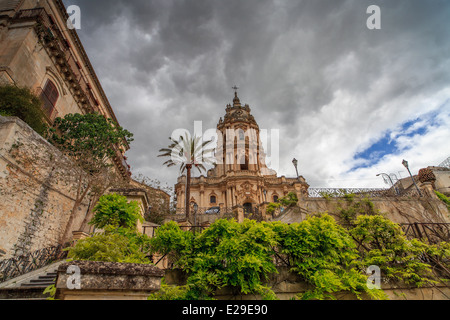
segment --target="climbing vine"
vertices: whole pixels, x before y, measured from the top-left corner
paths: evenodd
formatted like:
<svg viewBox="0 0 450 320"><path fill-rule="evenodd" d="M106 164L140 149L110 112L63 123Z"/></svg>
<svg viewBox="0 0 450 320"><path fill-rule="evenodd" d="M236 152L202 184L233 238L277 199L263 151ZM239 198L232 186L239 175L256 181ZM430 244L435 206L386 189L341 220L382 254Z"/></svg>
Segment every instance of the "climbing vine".
<svg viewBox="0 0 450 320"><path fill-rule="evenodd" d="M370 290L367 285L368 278L366 271L369 266L378 265L382 271L384 279L401 281L418 286L436 283L436 275L432 272L433 264L429 261L446 261L450 255L449 246L444 243L439 246L432 246L417 240L408 240L399 226L379 215L360 215L354 219L352 227L347 229L340 226L333 217L327 214L319 214L299 223L289 225L279 222L258 222L247 220L240 224L232 220L219 220L202 233L197 235L183 230L173 221L157 230L156 237L151 240L151 246L154 253L170 255L174 258L175 266L187 273L187 284L182 287L174 287L164 284L161 291L153 295L151 299L213 299L218 290L225 287L232 288L235 294L258 294L267 299L276 299L276 295L266 283L269 276L277 273L277 266L274 261L274 255L283 256L294 272L310 285L311 289L297 296L298 299L335 299L338 292L350 292L358 298L385 299L386 296L382 290ZM425 255L431 259L424 260Z"/></svg>

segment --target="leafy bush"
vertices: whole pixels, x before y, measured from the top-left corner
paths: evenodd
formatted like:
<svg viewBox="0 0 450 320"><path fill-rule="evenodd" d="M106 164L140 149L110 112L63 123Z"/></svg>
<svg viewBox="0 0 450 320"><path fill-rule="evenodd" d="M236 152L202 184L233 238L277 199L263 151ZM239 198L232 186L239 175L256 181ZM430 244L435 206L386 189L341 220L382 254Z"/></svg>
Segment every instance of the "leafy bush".
<svg viewBox="0 0 450 320"><path fill-rule="evenodd" d="M68 257L74 260L81 260L111 262L130 263L150 263L148 257L150 253L150 239L145 235L138 233L136 228L138 220L142 220L137 202L132 202L128 203L126 197L115 194L109 194L101 197L98 203L95 207L95 215L91 223L97 228L104 229L104 233L100 234L94 234L92 237L78 241L74 247L68 249L69 252Z"/></svg>
<svg viewBox="0 0 450 320"><path fill-rule="evenodd" d="M95 214L90 224L95 226L97 228L101 229L107 226L111 226L116 228L121 227L131 229L135 229L138 221L143 221L143 218L140 214L139 204L135 201L128 203L127 197L116 194L109 194L101 197L96 205L94 209Z"/></svg>
<svg viewBox="0 0 450 320"><path fill-rule="evenodd" d="M83 261L83 260L92 261L127 263L147 264L151 262L147 257L149 240L147 236L138 234L125 229L114 229L108 226L107 229L103 234L97 234L89 238L83 239L78 241L75 246L68 249L68 259Z"/></svg>
<svg viewBox="0 0 450 320"><path fill-rule="evenodd" d="M19 118L28 124L35 131L42 136L46 135L48 129L43 112L41 108L42 104L41 100L27 88L20 88L13 85L0 85L0 116L14 116Z"/></svg>
<svg viewBox="0 0 450 320"><path fill-rule="evenodd" d="M175 266L186 271L189 275L187 283L188 292L187 296L192 298L207 299L211 298L218 289L229 286L244 294L253 293L260 293L266 298L276 297L270 289L262 285L261 279L277 271L272 261L272 252L271 247L276 244L274 231L266 224L248 220L241 224L234 221L219 220L201 234L194 238L192 233L187 231L181 231L175 223L170 223L157 230L156 237L151 240L152 248L162 254L171 253L179 258Z"/></svg>
<svg viewBox="0 0 450 320"><path fill-rule="evenodd" d="M447 250L445 242L439 246L426 244L416 239L408 240L399 225L381 216L358 216L354 229L349 230L351 235L361 248L360 255L364 266L376 265L379 266L386 279L390 280L400 281L420 287L427 283L434 284L432 269L430 264L423 262L422 257L426 255L431 257L439 255L443 253L449 255L450 252L440 252L441 249Z"/></svg>
<svg viewBox="0 0 450 320"><path fill-rule="evenodd" d="M384 278L403 281L418 286L428 283L433 284L436 277L432 272L432 265L423 261L425 256L438 263L448 260L450 253L450 245L444 243L438 246L432 246L417 240L408 240L398 225L379 215L360 215L355 219L353 227L348 230L337 224L333 217L327 214L321 214L307 218L304 222L288 225L280 222L262 223L246 220L241 225L234 221L218 220L209 228L197 235L187 231L182 231L175 222L171 222L158 229L155 238L151 239L152 252L170 255L175 258L175 267L185 271L188 276L186 287L163 286L161 292L153 295L151 299L180 299L184 300L211 299L220 288L229 287L237 294L258 294L267 299L276 299L275 293L264 284L269 275L277 273L274 256L283 257L291 267L291 271L297 274L313 288L299 296L300 299L336 299L336 292L350 292L359 298L386 299L383 290L370 290L367 285L368 277L365 272L369 266L376 265L381 268ZM447 270L449 266L444 266L442 270Z"/></svg>
<svg viewBox="0 0 450 320"><path fill-rule="evenodd" d="M360 273L359 255L354 242L346 230L338 225L331 216L326 214L319 216L311 217L301 223L296 223L291 225L277 224L274 227L278 234L279 244L282 253L288 255L293 266L292 270L301 276L307 282L315 288L300 295L300 299L334 299L333 293L343 291L350 291L359 297L363 292L367 293L370 297L378 299L383 297L382 292L375 290L367 290L367 276Z"/></svg>
<svg viewBox="0 0 450 320"><path fill-rule="evenodd" d="M190 291L188 286L176 286L166 285L164 277L161 282L161 286L159 291L152 294L148 297L148 300L162 300L167 301L169 300L174 301L178 301L193 300L189 295Z"/></svg>

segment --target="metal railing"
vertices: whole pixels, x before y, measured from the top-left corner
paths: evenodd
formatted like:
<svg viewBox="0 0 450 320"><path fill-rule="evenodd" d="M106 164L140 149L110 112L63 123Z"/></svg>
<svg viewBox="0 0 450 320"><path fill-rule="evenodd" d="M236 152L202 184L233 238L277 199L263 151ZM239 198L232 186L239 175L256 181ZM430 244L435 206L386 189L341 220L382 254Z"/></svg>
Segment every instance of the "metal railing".
<svg viewBox="0 0 450 320"><path fill-rule="evenodd" d="M233 209L231 208L223 208L217 209L220 207L212 207L214 208L208 207L204 207L206 208L198 208L196 212L197 215L214 215L221 216L229 214L233 214ZM176 210L176 214L174 215L184 215L187 213L186 212L185 208L177 208ZM194 214L194 210L192 207L190 210L190 214L192 215Z"/></svg>
<svg viewBox="0 0 450 320"><path fill-rule="evenodd" d="M6 260L0 261L0 283L2 283L28 273L39 269L47 266L55 262L65 259L67 256L67 251L64 251L64 246L59 245L59 246L52 247L43 249L33 252L22 255L18 257L12 258Z"/></svg>
<svg viewBox="0 0 450 320"><path fill-rule="evenodd" d="M416 190L403 190L398 193L392 189L359 188L348 189L342 188L309 188L308 192L309 198L325 198L329 197L334 198L339 198L344 197L350 195L354 195L360 197L378 198L387 197L420 197Z"/></svg>

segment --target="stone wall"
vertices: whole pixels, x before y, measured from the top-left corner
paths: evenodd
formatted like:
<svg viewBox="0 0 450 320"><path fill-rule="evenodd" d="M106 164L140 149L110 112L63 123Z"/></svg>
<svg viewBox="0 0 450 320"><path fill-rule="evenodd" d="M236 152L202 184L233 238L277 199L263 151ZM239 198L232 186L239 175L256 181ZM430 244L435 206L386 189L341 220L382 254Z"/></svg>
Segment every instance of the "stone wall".
<svg viewBox="0 0 450 320"><path fill-rule="evenodd" d="M65 263L59 266L56 284L56 294L55 298L59 300L146 300L153 293L159 290L164 272L153 265L129 264L102 262L79 261ZM72 288L68 287L68 283L71 284ZM80 278L74 279L76 275Z"/></svg>
<svg viewBox="0 0 450 320"><path fill-rule="evenodd" d="M6 255L1 259L6 259L26 252L30 252L57 245L65 229L74 204L76 192L77 180L79 176L72 162L63 156L61 152L36 133L26 124L18 118L0 117L0 250L6 251ZM89 204L86 200L79 208L73 226L77 231L87 211Z"/></svg>
<svg viewBox="0 0 450 320"><path fill-rule="evenodd" d="M374 204L374 209L386 215L386 217L396 223L402 224L419 223L450 223L450 214L445 204L432 194L428 194L421 198L417 197L411 198L373 198L369 200ZM327 212L339 220L339 214L340 208L348 208L350 204L344 199L333 198L329 199L315 198L304 198L299 201L299 207L294 210L290 210L279 216L274 220L290 223L300 222L304 220L308 214L312 214L322 212ZM355 202L359 200L355 197Z"/></svg>

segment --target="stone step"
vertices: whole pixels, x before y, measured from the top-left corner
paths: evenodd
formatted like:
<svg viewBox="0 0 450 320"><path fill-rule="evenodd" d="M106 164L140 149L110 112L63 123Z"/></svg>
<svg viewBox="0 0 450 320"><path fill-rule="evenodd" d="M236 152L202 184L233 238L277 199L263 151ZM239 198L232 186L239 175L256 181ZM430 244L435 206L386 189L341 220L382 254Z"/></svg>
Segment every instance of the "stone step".
<svg viewBox="0 0 450 320"><path fill-rule="evenodd" d="M56 279L56 275L47 275L43 276L41 276L36 280L52 280ZM33 281L37 281L35 280L30 280Z"/></svg>
<svg viewBox="0 0 450 320"><path fill-rule="evenodd" d="M56 281L57 273L56 271L59 264L45 268L41 272L37 271L33 273L30 273L30 276L24 275L24 279L20 281L15 285L13 280L10 287L6 287L0 288L0 300L46 300L49 296L43 294L44 290L51 285L54 285Z"/></svg>
<svg viewBox="0 0 450 320"><path fill-rule="evenodd" d="M45 288L51 285L55 284L56 278L56 274L54 275L51 273L42 276L40 276L36 279L32 279L28 282L21 285L21 287L29 288L33 288L38 287Z"/></svg>

